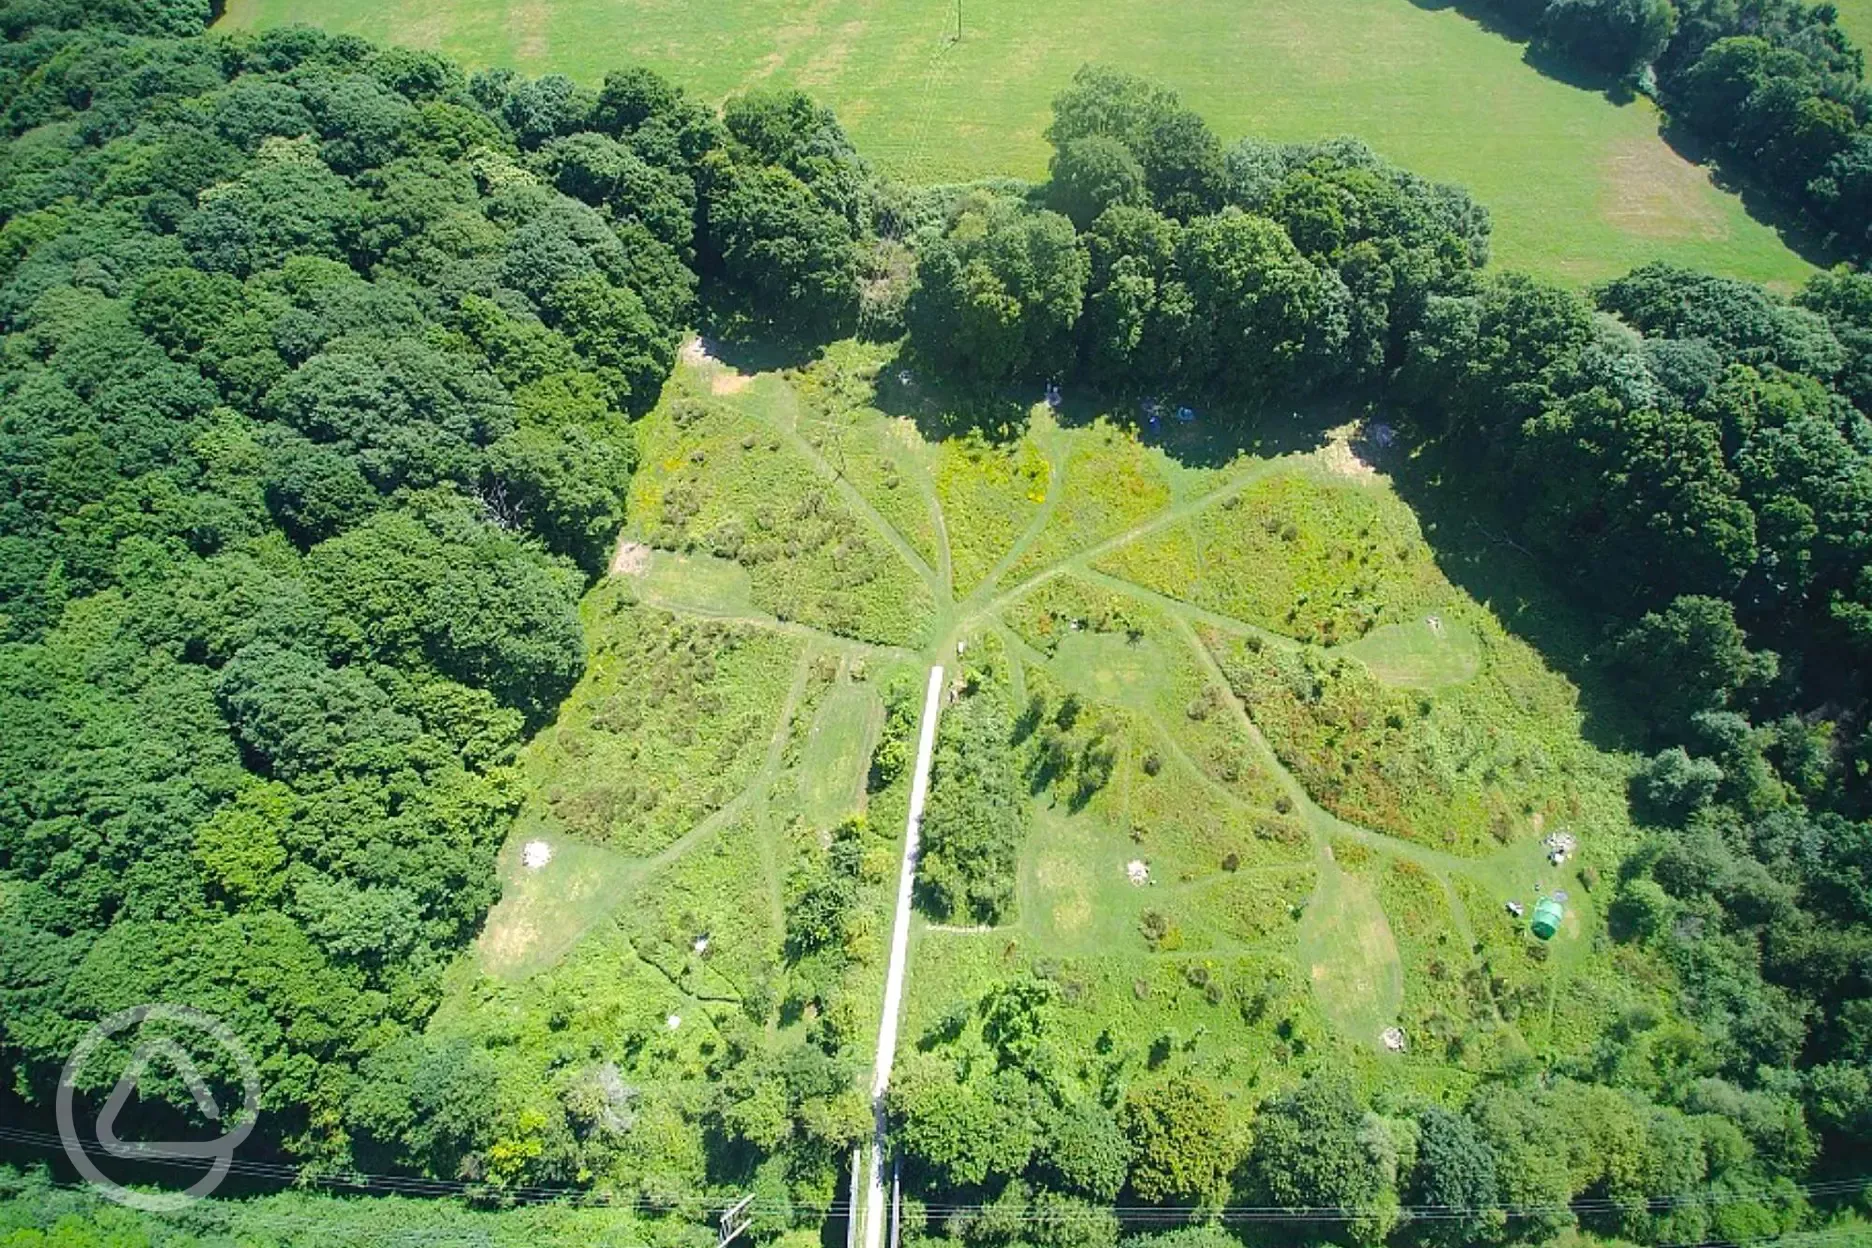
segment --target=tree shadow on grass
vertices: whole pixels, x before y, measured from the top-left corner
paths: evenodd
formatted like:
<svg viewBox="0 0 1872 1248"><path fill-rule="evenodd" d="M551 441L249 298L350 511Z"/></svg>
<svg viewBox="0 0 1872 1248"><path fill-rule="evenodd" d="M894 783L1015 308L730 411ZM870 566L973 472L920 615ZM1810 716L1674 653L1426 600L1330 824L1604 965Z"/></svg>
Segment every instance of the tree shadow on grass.
<svg viewBox="0 0 1872 1248"><path fill-rule="evenodd" d="M1477 469L1433 443L1411 453L1397 447L1381 455L1378 466L1389 475L1398 495L1413 508L1440 572L1454 585L1494 612L1507 630L1535 649L1549 666L1563 674L1576 687L1583 716L1582 735L1598 749L1617 752L1639 749L1643 739L1643 727L1594 658L1614 617L1592 613L1567 586L1552 581L1538 556L1514 539L1509 526L1474 485Z"/></svg>
<svg viewBox="0 0 1872 1248"><path fill-rule="evenodd" d="M907 344L901 344L895 354L878 370L871 399L872 406L888 415L911 420L925 440L932 443L974 434L999 445L1016 441L1028 430L1032 405L1042 397L1037 391L1029 394L1017 387L994 388L968 387L944 379L937 370L919 361Z"/></svg>
<svg viewBox="0 0 1872 1248"><path fill-rule="evenodd" d="M1773 229L1784 246L1811 264L1826 268L1851 259L1830 236L1813 228L1797 208L1717 151L1707 138L1692 133L1678 123L1665 118L1659 124L1659 135L1672 150L1693 164L1711 168L1716 188L1739 197L1750 218ZM1627 81L1592 70L1560 52L1544 46L1531 29L1478 0L1410 0L1418 8L1428 12L1455 11L1487 32L1524 45L1523 62L1541 75L1577 89L1594 92L1620 108L1634 103L1638 96Z"/></svg>
<svg viewBox="0 0 1872 1248"><path fill-rule="evenodd" d="M1150 398L1106 393L1080 386L1064 394L1054 416L1063 428L1082 428L1101 420L1135 434L1144 444L1158 448L1186 467L1222 468L1246 456L1264 458L1306 453L1320 448L1330 440L1330 431L1360 416L1362 403L1344 396L1270 399L1256 403Z"/></svg>
<svg viewBox="0 0 1872 1248"><path fill-rule="evenodd" d="M1531 41L1533 32L1529 27L1477 0L1410 0L1414 6L1426 12L1440 12L1453 10L1489 33L1520 43Z"/></svg>
<svg viewBox="0 0 1872 1248"><path fill-rule="evenodd" d="M1577 89L1601 95L1616 106L1627 106L1638 97L1628 81L1585 66L1542 43L1533 27L1478 0L1411 0L1415 7L1428 12L1454 11L1486 32L1522 46L1524 64L1546 77Z"/></svg>
<svg viewBox="0 0 1872 1248"><path fill-rule="evenodd" d="M1659 129L1660 138L1681 158L1710 172L1712 184L1721 191L1738 196L1750 217L1774 230L1782 244L1809 263L1824 269L1851 259L1831 237L1816 230L1797 210L1715 148L1708 139L1668 119Z"/></svg>
<svg viewBox="0 0 1872 1248"><path fill-rule="evenodd" d="M770 337L743 337L720 338L704 334L710 354L741 373L749 375L803 368L818 359L827 344L814 341L791 341Z"/></svg>

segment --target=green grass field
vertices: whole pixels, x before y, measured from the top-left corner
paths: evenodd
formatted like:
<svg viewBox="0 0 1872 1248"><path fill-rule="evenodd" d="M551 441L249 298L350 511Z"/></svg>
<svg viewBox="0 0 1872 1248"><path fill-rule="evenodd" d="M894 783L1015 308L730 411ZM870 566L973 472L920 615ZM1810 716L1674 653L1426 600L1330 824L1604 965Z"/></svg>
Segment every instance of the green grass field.
<svg viewBox="0 0 1872 1248"><path fill-rule="evenodd" d="M1082 61L1106 62L1173 86L1228 140L1250 133L1291 141L1356 133L1403 167L1469 187L1495 213L1495 262L1579 284L1609 277L1659 258L1783 286L1800 281L1809 269L1775 234L1661 140L1650 104L1614 105L1602 95L1545 77L1522 62L1522 49L1452 11L1401 0L1193 0L1170 6L1147 0L966 0L963 40L951 44L956 12L949 0L720 0L705 7L660 0L231 0L223 26L240 28L299 21L448 52L471 65L510 65L531 73L558 71L594 84L611 67L641 61L710 98L762 85L799 84L834 106L864 153L890 172L917 181L1044 175L1050 101ZM1872 0L1843 5L1850 30L1872 37Z"/></svg>
<svg viewBox="0 0 1872 1248"><path fill-rule="evenodd" d="M1839 12L1841 25L1860 47L1872 46L1872 0L1836 0L1836 6Z"/></svg>
<svg viewBox="0 0 1872 1248"><path fill-rule="evenodd" d="M846 343L803 372L747 377L692 352L640 433L642 464L613 569L585 603L592 670L524 759L527 803L502 863L508 886L472 958L453 973L438 1030L501 1037L517 1082L571 1096L614 1064L626 1077L692 1088L739 1013L825 989L783 947L791 899L847 819L862 813L858 900L842 937L846 964L824 1017L780 1006L770 1044L828 1024L859 1053L874 1037L907 773L868 793L867 766L897 697L935 660L973 686L996 685L1007 706L1077 707L1077 733L1110 743L1111 776L1089 794L1035 778L1008 911L994 927L914 923L904 1042L918 1046L1011 975L1042 974L1062 989L1057 1036L1081 1080L1097 1081L1182 1065L1261 1092L1289 1086L1325 1057L1377 1085L1456 1093L1511 1052L1580 1059L1617 1015L1638 1004L1669 1010L1657 973L1603 937L1603 883L1632 842L1622 791L1630 761L1587 743L1575 689L1446 575L1415 514L1338 432L1307 453L1209 453L1194 467L1105 418L1062 425L1041 408L1002 446L919 434L945 425L937 398L915 423L867 405L882 350ZM1571 895L1561 936L1543 946L1505 907L1563 887ZM1542 833L1561 827L1580 837L1581 855L1558 870L1545 861ZM543 838L555 848L545 867L526 866L522 844ZM1406 1037L1401 1054L1381 1042L1393 1025Z"/></svg>

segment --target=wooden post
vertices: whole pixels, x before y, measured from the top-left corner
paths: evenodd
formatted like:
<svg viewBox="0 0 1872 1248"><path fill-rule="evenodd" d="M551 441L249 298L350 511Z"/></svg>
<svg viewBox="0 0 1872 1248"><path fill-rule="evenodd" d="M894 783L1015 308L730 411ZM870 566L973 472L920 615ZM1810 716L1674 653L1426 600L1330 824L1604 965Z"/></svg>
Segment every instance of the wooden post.
<svg viewBox="0 0 1872 1248"><path fill-rule="evenodd" d="M901 1158L893 1158L892 1184L891 1229L890 1248L900 1248L901 1234L901 1189L900 1180Z"/></svg>

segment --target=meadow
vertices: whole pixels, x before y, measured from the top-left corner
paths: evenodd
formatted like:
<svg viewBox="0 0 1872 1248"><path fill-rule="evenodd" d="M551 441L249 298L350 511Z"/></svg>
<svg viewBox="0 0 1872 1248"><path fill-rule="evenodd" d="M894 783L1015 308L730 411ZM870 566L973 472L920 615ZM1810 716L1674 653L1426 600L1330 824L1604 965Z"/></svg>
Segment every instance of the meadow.
<svg viewBox="0 0 1872 1248"><path fill-rule="evenodd" d="M1837 5L1841 25L1861 48L1872 43L1872 0L1841 0Z"/></svg>
<svg viewBox="0 0 1872 1248"><path fill-rule="evenodd" d="M1654 258L1789 288L1811 270L1778 236L1659 137L1657 111L1646 101L1616 104L1601 91L1557 81L1524 63L1522 47L1429 0L1256 0L1251 5L1211 0L1168 6L1135 0L1090 6L1079 0L963 4L963 38L953 40L958 9L946 0L887 6L872 0L725 0L702 9L668 0L360 0L229 0L223 29L300 22L448 52L470 66L511 66L529 73L560 72L594 85L609 69L642 62L709 99L764 86L799 85L833 107L865 155L892 175L917 183L1003 175L1044 177L1050 101L1081 63L1096 60L1176 88L1226 141L1249 134L1296 142L1356 133L1394 163L1466 187L1494 212L1494 262L1573 284L1607 279ZM1872 35L1872 6L1859 0L1843 7L1848 28Z"/></svg>
<svg viewBox="0 0 1872 1248"><path fill-rule="evenodd" d="M1211 439L1199 466L1113 419L1062 417L1040 405L1001 441L944 433L945 401L897 382L880 349L843 343L803 371L745 376L693 348L640 433L643 455L617 557L584 606L592 666L557 721L525 754L528 799L502 862L508 887L435 1021L441 1035L501 1036L514 1087L589 1099L592 1080L651 1081L701 1101L716 1056L752 1018L777 1018L765 1043L778 1049L830 1028L854 1056L872 1042L907 775L878 763L915 725L914 689L927 662L944 661L964 698L989 690L1033 720L1009 749L1023 760L1048 732L1108 750L1110 767L1090 785L1029 762L1010 906L992 922L915 920L903 1036L918 1049L955 1043L955 1021L1011 980L1038 976L1058 986L1055 1037L1073 1078L1104 1088L1165 1068L1210 1074L1258 1100L1327 1063L1379 1085L1454 1096L1516 1053L1575 1062L1630 1008L1669 1009L1665 984L1602 933L1613 868L1634 841L1622 800L1629 760L1589 744L1574 687L1444 574L1416 516L1338 427L1285 452L1225 451L1220 429L1177 428L1179 440ZM798 953L799 930L829 848L856 835L835 974ZM1507 907L1565 892L1567 922L1551 944L1537 941ZM1555 868L1542 839L1557 830L1577 837L1579 854ZM532 842L554 847L544 867L524 860ZM874 407L879 375L900 416Z"/></svg>

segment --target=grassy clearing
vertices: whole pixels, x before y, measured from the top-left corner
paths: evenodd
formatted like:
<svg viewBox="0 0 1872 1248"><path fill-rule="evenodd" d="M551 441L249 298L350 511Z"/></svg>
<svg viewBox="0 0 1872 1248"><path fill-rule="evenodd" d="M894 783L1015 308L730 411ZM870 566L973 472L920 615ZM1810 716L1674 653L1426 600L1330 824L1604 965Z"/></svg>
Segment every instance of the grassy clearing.
<svg viewBox="0 0 1872 1248"><path fill-rule="evenodd" d="M1025 822L1007 904L990 927L916 925L904 1042L919 1045L1000 983L1039 974L1059 987L1053 1034L1065 1075L1100 1089L1187 1067L1248 1095L1282 1090L1328 1058L1373 1086L1449 1097L1516 1052L1582 1062L1625 1010L1669 1000L1655 966L1602 938L1605 882L1630 839L1621 795L1626 763L1587 744L1574 689L1439 570L1411 514L1382 478L1326 475L1318 457L1236 461L1226 470L1182 468L1109 425L1037 426L1001 447L960 439L929 445L867 400L868 355L854 348L812 369L717 390L719 365L691 362L643 430L645 467L616 571L587 598L591 672L524 759L529 796L504 862L509 883L473 961L455 969L436 1027L494 1045L519 1097L587 1098L592 1082L655 1089L656 1128L684 1139L701 1127L711 1061L756 1018L763 1045L834 1042L849 1055L873 1043L909 775L864 791L892 688L918 689L932 659L1034 717L1013 735ZM839 562L807 550L752 560L720 536L764 514L791 535L789 503L810 491L836 517L837 541L873 560L871 579L846 586ZM799 959L786 943L787 913L837 862L848 890L834 945ZM1504 907L1561 888L1570 895L1561 937L1543 946ZM1540 834L1562 826L1581 837L1581 855L1558 870L1545 861ZM811 436L833 421L848 458L837 485ZM552 842L552 862L528 872L518 849L530 837ZM802 585L832 595L815 617L788 605ZM1271 606L1294 587L1306 599L1292 620ZM875 471L851 468L851 447L878 448ZM1509 594L1504 610L1539 613L1539 597ZM1264 514L1291 517L1292 539L1255 521ZM1103 751L1110 766L1087 788L1088 754ZM1379 1033L1402 1027L1407 1051L1386 1052Z"/></svg>
<svg viewBox="0 0 1872 1248"><path fill-rule="evenodd" d="M995 443L974 432L942 442L938 448L935 484L950 536L955 593L965 594L974 590L1009 551L1038 514L1047 496L1053 470L1045 453L1030 435L1005 444Z"/></svg>
<svg viewBox="0 0 1872 1248"><path fill-rule="evenodd" d="M862 785L881 707L872 683L916 674L918 665L826 633L717 617L747 586L724 561L630 551L623 570L597 585L584 606L592 666L553 727L534 740L522 762L529 797L503 861L507 885L474 958L452 967L431 1028L437 1041L462 1040L484 1052L500 1074L496 1157L540 1157L568 1121L615 1138L614 1173L700 1192L726 1180L708 1166L704 1141L729 1055L760 1063L829 1062L835 1086L814 1120L860 1132L866 1117L855 1054L872 1041L908 778L867 800ZM788 911L802 888L825 878L836 825L857 844L836 946L803 959L787 945ZM536 838L552 846L550 861L529 869L521 847ZM837 1167L801 1180L822 1185L814 1199L831 1201Z"/></svg>
<svg viewBox="0 0 1872 1248"><path fill-rule="evenodd" d="M867 641L915 645L923 638L935 608L929 589L888 540L852 508L792 429L797 403L785 381L769 376L729 395L705 394L697 376L689 375L671 386L663 403L638 426L642 462L631 488L632 538L659 549L712 554L738 563L747 570L753 603L777 617Z"/></svg>
<svg viewBox="0 0 1872 1248"><path fill-rule="evenodd" d="M1299 927L1299 956L1327 1021L1343 1036L1376 1048L1382 1031L1395 1023L1403 995L1403 976L1396 943L1385 911L1371 881L1345 871L1329 859L1321 865L1317 885Z"/></svg>
<svg viewBox="0 0 1872 1248"><path fill-rule="evenodd" d="M805 745L800 768L802 787L802 814L809 825L829 827L861 808L866 773L883 714L882 702L873 688L842 678L816 713Z"/></svg>
<svg viewBox="0 0 1872 1248"><path fill-rule="evenodd" d="M1169 7L1144 0L1033 0L969 5L963 41L951 45L955 7L938 1L880 7L866 0L727 0L703 9L669 0L456 0L230 0L224 26L242 28L299 21L449 52L471 65L510 65L532 73L559 71L593 84L619 63L647 63L712 99L756 86L800 84L834 106L864 152L892 173L918 181L1044 174L1050 101L1084 60L1108 63L1174 87L1227 139L1250 133L1291 141L1357 133L1402 166L1468 186L1495 214L1498 263L1580 283L1609 278L1653 257L1756 280L1793 283L1809 270L1774 234L1658 138L1656 111L1645 101L1624 105L1544 76L1522 62L1523 49L1446 8L1397 0L1195 0ZM1872 35L1866 0L1842 5L1849 29Z"/></svg>
<svg viewBox="0 0 1872 1248"><path fill-rule="evenodd" d="M1282 472L1218 503L1221 516L1202 515L1110 553L1095 564L1099 569L1197 605L1294 637L1328 644L1356 639L1378 626L1436 606L1451 595L1408 508L1381 486L1326 482L1304 472Z"/></svg>
<svg viewBox="0 0 1872 1248"><path fill-rule="evenodd" d="M1190 653L1183 635L1159 608L1117 589L1079 576L1063 575L1045 580L1008 607L1004 619L1028 643L1055 661L1049 666L1068 688L1101 703L1124 705L1150 718L1158 738L1145 749L1146 756L1181 758L1192 771L1262 812L1272 812L1281 791L1240 725L1223 710L1224 689L1206 676Z"/></svg>
<svg viewBox="0 0 1872 1248"><path fill-rule="evenodd" d="M1419 619L1378 628L1344 649L1364 662L1379 680L1394 687L1428 689L1464 683L1478 674L1482 662L1479 642L1471 628L1457 620L1443 621L1440 616L1428 615Z"/></svg>
<svg viewBox="0 0 1872 1248"><path fill-rule="evenodd" d="M746 569L737 563L706 554L685 555L667 551L649 551L647 555L648 565L638 577L638 590L646 602L688 614L735 616L752 611L752 586Z"/></svg>
<svg viewBox="0 0 1872 1248"><path fill-rule="evenodd" d="M499 869L505 883L501 900L489 914L476 947L481 966L491 975L512 979L543 969L561 957L594 925L610 915L620 891L636 876L629 860L613 851L563 836L555 837L524 817L517 832L503 852ZM529 870L521 862L522 845L535 839L544 840L553 855L544 866Z"/></svg>
<svg viewBox="0 0 1872 1248"><path fill-rule="evenodd" d="M775 632L729 622L692 620L632 604L627 583L610 581L594 592L587 604L588 625L596 641L587 675L562 709L558 722L529 749L528 770L535 786L518 825L527 835L569 836L641 858L661 851L745 789L761 758L748 744L766 739L800 649L798 641Z"/></svg>

